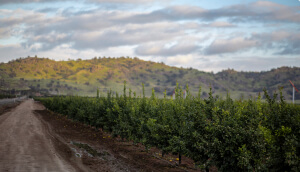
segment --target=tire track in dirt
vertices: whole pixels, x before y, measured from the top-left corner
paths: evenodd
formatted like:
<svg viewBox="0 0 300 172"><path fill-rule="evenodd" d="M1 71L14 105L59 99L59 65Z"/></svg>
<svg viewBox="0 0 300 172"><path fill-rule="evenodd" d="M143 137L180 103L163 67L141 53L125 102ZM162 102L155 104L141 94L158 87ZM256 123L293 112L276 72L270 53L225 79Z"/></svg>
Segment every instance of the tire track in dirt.
<svg viewBox="0 0 300 172"><path fill-rule="evenodd" d="M34 115L33 110L43 110L44 107L38 104L35 104L33 100L26 100L14 109L0 116L0 171L30 171L34 172L35 171L39 172L44 171L53 171L57 172L61 171L65 172L70 171L78 171L71 165L58 155L54 147L50 137L45 128L39 119Z"/></svg>

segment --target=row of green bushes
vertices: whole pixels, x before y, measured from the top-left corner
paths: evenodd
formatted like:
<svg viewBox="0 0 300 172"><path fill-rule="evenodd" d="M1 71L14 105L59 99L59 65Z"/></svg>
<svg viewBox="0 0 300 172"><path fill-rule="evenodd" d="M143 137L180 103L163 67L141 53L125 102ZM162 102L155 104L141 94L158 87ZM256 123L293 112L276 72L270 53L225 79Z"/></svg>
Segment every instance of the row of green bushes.
<svg viewBox="0 0 300 172"><path fill-rule="evenodd" d="M270 97L266 91L264 94L267 100L264 104L259 96L255 99L233 101L229 95L225 99L214 97L210 91L208 99L201 99L201 88L197 97L193 97L186 86L188 95L184 99L182 89L177 85L175 99L169 99L165 93L165 98L161 99L157 99L153 90L151 98L141 97L137 97L129 88L129 94L125 84L123 95L113 95L112 92L108 92L107 97L90 98L84 97L64 97L42 98L38 99L49 109L55 112L66 115L70 118L105 130L111 132L115 136L119 136L135 142L144 144L146 148L153 147L159 148L164 154L169 152L178 154L180 160L182 155L192 158L197 166L204 169L207 169L213 166L218 168L218 171L300 171L300 106L285 103L282 93L279 97L276 93Z"/></svg>
<svg viewBox="0 0 300 172"><path fill-rule="evenodd" d="M6 95L0 94L0 99L13 98L17 97L14 95Z"/></svg>

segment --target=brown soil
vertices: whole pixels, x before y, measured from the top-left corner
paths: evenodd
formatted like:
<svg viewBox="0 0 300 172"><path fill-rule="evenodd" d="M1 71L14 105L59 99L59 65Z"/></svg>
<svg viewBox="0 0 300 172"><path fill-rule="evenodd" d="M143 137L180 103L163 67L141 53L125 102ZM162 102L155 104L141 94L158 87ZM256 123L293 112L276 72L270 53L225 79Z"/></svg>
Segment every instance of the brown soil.
<svg viewBox="0 0 300 172"><path fill-rule="evenodd" d="M185 157L182 158L182 165L178 165L177 155L166 155L162 158L160 153L157 149L153 148L147 153L142 145L135 145L131 142L124 142L117 138L111 138L109 134L104 132L68 119L64 116L46 110L43 105L32 100L27 100L15 108L7 112L0 116L0 171L99 171L103 172L116 171L179 171L201 171L198 169L194 169L193 161Z"/></svg>
<svg viewBox="0 0 300 172"><path fill-rule="evenodd" d="M73 156L77 153L82 155L81 161L83 165L88 167L92 171L155 171L153 172L161 171L172 171L176 172L187 171L202 171L198 169L194 169L194 165L192 160L185 157L182 158L182 165L178 166L177 156L167 154L161 158L161 152L154 148L147 152L146 153L143 145L135 145L131 142L126 142L122 141L118 138L111 138L109 134L107 133L89 126L84 125L78 122L74 122L62 115L56 114L47 110L35 110L37 116L41 117L42 121L50 127L52 132L54 132L60 138L62 142L66 143L72 150ZM83 148L85 144L98 154L94 157L89 156L85 151L90 148ZM65 149L61 148L60 150L64 151Z"/></svg>
<svg viewBox="0 0 300 172"><path fill-rule="evenodd" d="M35 104L33 100L27 100L15 108L8 112L7 112L0 116L0 171L74 171L77 169L67 162L58 154L53 146L53 141L52 143L51 138L47 133L47 131L41 121L37 119L32 110L41 110L45 107Z"/></svg>

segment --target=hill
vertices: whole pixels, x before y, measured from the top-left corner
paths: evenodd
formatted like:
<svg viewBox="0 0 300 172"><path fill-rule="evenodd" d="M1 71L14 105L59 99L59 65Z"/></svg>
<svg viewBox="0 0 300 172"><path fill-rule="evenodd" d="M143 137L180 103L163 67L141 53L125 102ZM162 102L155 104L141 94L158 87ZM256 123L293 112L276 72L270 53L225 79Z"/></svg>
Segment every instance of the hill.
<svg viewBox="0 0 300 172"><path fill-rule="evenodd" d="M271 92L278 90L278 87L284 87L283 92L286 99L291 99L292 89L288 80L294 81L296 86L300 85L300 68L296 67L283 67L261 72L238 72L232 69L224 70L215 74L201 71L190 68L186 69L182 68L171 67L164 64L141 60L137 58L122 57L118 58L94 58L90 60L81 60L81 59L65 61L56 61L45 58L30 57L17 59L6 63L0 63L0 90L13 92L23 90L45 94L81 95L90 96L95 96L98 87L102 94L109 90L122 92L124 80L127 82L127 88L130 88L139 95L142 93L142 83L145 84L146 95L150 96L152 87L154 88L158 96L162 96L165 89L170 96L177 82L184 87L188 83L192 94L197 94L200 85L202 88L202 96L206 97L211 85L213 93L225 96L228 90L233 98L247 98L250 96L255 96L265 88ZM299 94L295 95L300 99Z"/></svg>

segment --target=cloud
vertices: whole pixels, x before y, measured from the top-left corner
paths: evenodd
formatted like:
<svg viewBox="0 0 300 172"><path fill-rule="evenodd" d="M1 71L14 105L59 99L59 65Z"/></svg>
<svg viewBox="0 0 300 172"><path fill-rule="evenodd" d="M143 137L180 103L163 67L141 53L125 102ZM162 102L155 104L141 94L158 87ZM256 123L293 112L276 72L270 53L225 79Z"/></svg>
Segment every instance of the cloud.
<svg viewBox="0 0 300 172"><path fill-rule="evenodd" d="M134 4L141 3L148 3L153 2L158 0L137 0L139 1L135 0L86 0L90 2L103 3L130 3Z"/></svg>
<svg viewBox="0 0 300 172"><path fill-rule="evenodd" d="M77 40L76 41L73 46L78 49L87 48L101 49L109 47L121 46L126 45L136 45L144 43L156 41L169 40L185 34L182 29L173 29L178 28L178 24L170 23L157 23L155 24L132 25L117 26L108 28L101 31L90 32L86 32L81 34L80 33L73 37L73 40Z"/></svg>
<svg viewBox="0 0 300 172"><path fill-rule="evenodd" d="M244 57L224 58L213 61L207 62L208 63L199 64L199 68L201 68L206 71L221 71L224 69L232 68L238 71L267 71L273 68L277 68L283 66L288 66L292 67L295 66L299 66L299 63L300 57L272 57L250 56L248 57Z"/></svg>
<svg viewBox="0 0 300 172"><path fill-rule="evenodd" d="M198 19L205 10L199 7L195 6L187 6L181 5L183 6L172 6L146 13L139 13L128 16L122 18L123 21L130 23L141 23L139 24L146 23L156 22L169 21L174 21L189 20Z"/></svg>
<svg viewBox="0 0 300 172"><path fill-rule="evenodd" d="M82 1L96 3L107 3L124 4L136 4L149 3L154 2L159 0L156 0L124 0L80 0ZM7 4L12 4L29 3L35 3L52 2L59 2L59 0L1 0L0 3L0 5ZM68 0L66 1L71 1L75 2L79 0ZM169 1L167 0L163 0L164 1ZM159 1L161 2L162 0L161 0Z"/></svg>
<svg viewBox="0 0 300 172"><path fill-rule="evenodd" d="M290 37L289 42L287 42L282 46L283 50L277 54L282 55L295 55L299 56L300 52L300 34L297 35L293 35L295 36Z"/></svg>
<svg viewBox="0 0 300 172"><path fill-rule="evenodd" d="M275 49L276 53L274 54L283 55L299 55L300 53L300 33L298 32L290 32L282 30L277 31L265 33L253 33L252 35L252 39L255 39L259 41L259 48L268 49Z"/></svg>
<svg viewBox="0 0 300 172"><path fill-rule="evenodd" d="M36 10L37 12L42 13L56 12L60 9L48 7L47 8L43 8Z"/></svg>
<svg viewBox="0 0 300 172"><path fill-rule="evenodd" d="M172 21L191 20L210 21L214 21L223 18L227 18L233 22L247 22L251 21L268 22L281 22L300 23L300 7L298 6L294 7L283 5L268 1L258 1L253 3L245 4L241 4L223 7L216 9L204 9L198 6L183 5L171 6L166 7L161 9L146 13L139 13L128 16L123 17L122 21L126 22L135 23L147 23L151 22ZM157 0L142 0L138 1L134 0L85 0L86 3L90 2L103 3L126 4L142 4L146 3L161 2ZM2 0L0 4L15 3L43 2L52 2L58 0ZM170 0L164 0L167 2ZM71 1L76 1L74 0L68 0Z"/></svg>
<svg viewBox="0 0 300 172"><path fill-rule="evenodd" d="M293 7L282 5L268 1L258 1L253 3L247 4L242 4L225 7L217 9L209 10L206 11L201 17L205 20L215 20L215 19L224 17L228 18L232 21L237 22L247 22L251 21L268 22L284 22L299 23L300 21L300 14L299 12L300 8L298 7Z"/></svg>
<svg viewBox="0 0 300 172"><path fill-rule="evenodd" d="M236 26L228 22L220 21L216 21L218 22L213 22L213 23L206 25L210 27L223 28L230 27L234 27Z"/></svg>
<svg viewBox="0 0 300 172"><path fill-rule="evenodd" d="M63 33L57 33L53 32L46 35L41 35L35 36L31 38L28 38L27 42L22 43L23 47L28 48L30 48L35 51L41 51L50 50L62 44L70 42L70 35Z"/></svg>
<svg viewBox="0 0 300 172"><path fill-rule="evenodd" d="M199 25L191 22L183 24L164 22L138 24L124 23L120 22L122 16L131 15L133 14L130 12L124 13L116 11L111 12L103 11L93 11L89 13L79 14L70 17L58 16L51 17L49 18L45 16L40 20L36 20L35 24L27 25L23 31L25 42L22 44L26 47L29 47L36 43L40 43L42 45L36 48L40 50L47 50L55 47L61 44L68 43L72 43L73 47L79 50L86 49L93 49L97 50L112 47L128 45L136 45L150 42L174 39L177 37L186 35L185 31L191 29L198 29ZM22 24L26 24L26 20L25 22ZM40 15L37 11L36 13Z"/></svg>
<svg viewBox="0 0 300 172"><path fill-rule="evenodd" d="M0 28L0 39L8 38L12 36L12 34L10 30L11 29L5 28Z"/></svg>
<svg viewBox="0 0 300 172"><path fill-rule="evenodd" d="M221 71L225 69L232 68L238 71L268 71L273 68L277 68L283 66L288 66L292 67L295 66L299 66L300 57L290 57L284 56L286 57L264 56L245 56L241 57L240 55L236 56L223 56L221 57L216 55L204 56L199 55L195 54L190 54L188 55L181 55L166 57L161 58L160 61L164 61L166 64L178 67L185 67L189 68L190 67L197 69L201 71L211 72L212 71L216 73Z"/></svg>
<svg viewBox="0 0 300 172"><path fill-rule="evenodd" d="M176 55L178 56L167 57L165 61L166 61L166 63L174 66L181 67L188 67L193 66L193 63L197 63L197 57L196 59L194 55Z"/></svg>
<svg viewBox="0 0 300 172"><path fill-rule="evenodd" d="M194 52L200 49L200 46L195 43L196 42L180 40L175 43L176 44L170 45L168 46L167 44L163 43L154 43L144 44L140 46L137 47L135 51L136 54L142 56L152 55L153 56L157 55L160 56L173 56L178 55L189 54Z"/></svg>
<svg viewBox="0 0 300 172"><path fill-rule="evenodd" d="M6 4L10 4L25 3L29 3L44 2L50 2L59 1L57 0L1 0L0 3L0 5Z"/></svg>
<svg viewBox="0 0 300 172"><path fill-rule="evenodd" d="M47 15L43 13L27 10L19 9L14 10L0 10L0 15L5 15L6 17L0 19L0 38L18 37L24 41L23 44L25 48L31 48L35 43L35 47L38 49L44 48L47 46L50 48L56 47L54 46L46 45L48 43L46 42L53 43L58 40L58 38L65 33L57 33L53 34L55 31L54 27L56 23L60 23L64 18L57 16L51 17L47 17ZM36 46L36 45L41 44L43 45Z"/></svg>
<svg viewBox="0 0 300 172"><path fill-rule="evenodd" d="M34 13L36 12L20 9L16 9L18 10L0 10L0 15L2 15L6 17L0 18L0 27L10 27L15 26L21 24L33 24L40 20L44 18L45 15L41 13Z"/></svg>
<svg viewBox="0 0 300 172"><path fill-rule="evenodd" d="M11 10L6 10L0 9L0 16L6 16L4 17L0 17L0 39L5 39L13 37L17 37L22 38L24 35L25 37L24 32L27 28L31 26L33 27L38 23L42 24L43 22L46 23L50 24L51 22L47 19L45 14L35 12L21 9Z"/></svg>
<svg viewBox="0 0 300 172"><path fill-rule="evenodd" d="M240 37L235 37L237 38L225 39L217 39L210 45L204 50L205 54L208 55L220 54L227 53L233 53L247 49L251 48L257 45L257 42L253 40Z"/></svg>
<svg viewBox="0 0 300 172"><path fill-rule="evenodd" d="M101 8L106 3L124 4L128 3L134 6L149 2L159 2L155 0L134 1L130 0L117 0L113 1L103 0L86 1L82 0L86 6L91 5L91 8L74 7L57 9L55 6L38 10L15 9L17 10L0 9L0 41L17 40L16 45L7 45L0 47L0 58L33 55L62 58L76 58L100 56L141 56L141 58L149 60L154 56L169 64L178 66L182 65L209 71L215 71L226 68L247 69L247 64L256 64L252 59L258 59L261 63L266 64L262 57L254 58L254 51L259 56L266 55L276 59L290 57L292 62L286 60L288 64L298 64L294 57L300 54L300 35L297 29L300 17L298 7L292 7L264 1L260 1L244 5L236 5L213 9L205 9L198 6L183 5L162 7L155 11L144 10L121 10ZM266 32L265 24L280 24L280 30L268 27ZM280 62L275 60L273 65L282 66ZM29 2L48 2L46 0ZM237 57L237 53L242 58ZM262 65L257 65L262 69ZM9 1L0 1L4 3Z"/></svg>
<svg viewBox="0 0 300 172"><path fill-rule="evenodd" d="M300 33L291 31L290 32L282 30L277 30L272 32L252 33L249 38L245 38L240 36L236 37L232 37L227 39L217 38L208 46L204 49L204 53L207 55L223 54L228 53L234 53L249 50L256 47L256 50L261 50L265 52L272 52L273 55L300 55Z"/></svg>
<svg viewBox="0 0 300 172"><path fill-rule="evenodd" d="M28 51L30 50L25 49L18 44L5 45L1 45L0 43L0 62L9 62L7 61L12 60L18 57L21 57L28 56L30 52Z"/></svg>
<svg viewBox="0 0 300 172"><path fill-rule="evenodd" d="M224 7L216 9L204 9L200 7L196 6L191 6L185 5L168 7L151 12L124 17L123 20L127 22L138 23L146 23L153 22L170 21L195 20L204 21L214 21L218 19L226 18L233 22L241 22L243 23L251 21L268 22L281 22L300 23L300 7L293 7L282 5L267 1L259 1L254 3L246 4L242 4Z"/></svg>

